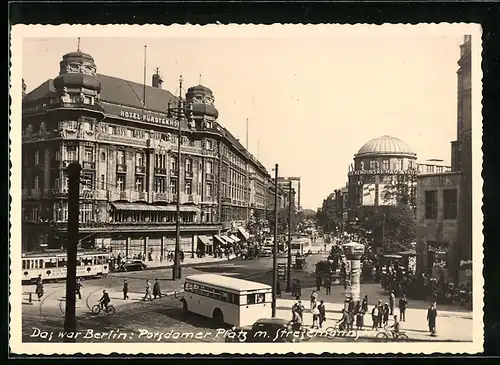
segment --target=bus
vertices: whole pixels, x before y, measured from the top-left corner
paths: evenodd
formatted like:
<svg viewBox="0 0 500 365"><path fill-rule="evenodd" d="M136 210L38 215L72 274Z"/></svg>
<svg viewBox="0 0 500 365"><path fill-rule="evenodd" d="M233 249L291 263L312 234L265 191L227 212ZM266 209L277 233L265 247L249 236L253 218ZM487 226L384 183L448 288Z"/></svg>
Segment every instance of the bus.
<svg viewBox="0 0 500 365"><path fill-rule="evenodd" d="M302 257L306 253L311 249L311 243L310 239L306 238L292 238L291 244L291 248L292 254L300 254Z"/></svg>
<svg viewBox="0 0 500 365"><path fill-rule="evenodd" d="M272 316L272 290L271 286L265 284L214 274L199 274L186 277L184 287L184 295L180 300L182 304L184 313L194 313L206 317L211 318L218 324L226 324L236 326L242 326L253 325L258 319Z"/></svg>
<svg viewBox="0 0 500 365"><path fill-rule="evenodd" d="M22 254L22 283L31 283L36 281L39 276L45 281L54 281L66 279L67 273L67 252L64 250L46 250L39 252L30 252ZM107 251L93 250L79 250L77 253L77 277L86 278L106 276L109 272L109 265L110 255Z"/></svg>

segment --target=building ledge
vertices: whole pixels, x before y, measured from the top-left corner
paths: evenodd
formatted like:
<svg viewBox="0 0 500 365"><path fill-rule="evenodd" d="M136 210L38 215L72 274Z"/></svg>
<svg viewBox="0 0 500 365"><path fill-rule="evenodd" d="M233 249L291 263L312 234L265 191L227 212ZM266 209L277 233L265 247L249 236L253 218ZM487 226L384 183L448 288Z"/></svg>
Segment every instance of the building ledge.
<svg viewBox="0 0 500 365"><path fill-rule="evenodd" d="M417 179L425 178L430 177L448 176L461 175L462 173L462 171L447 171L449 172L431 173L422 173L418 175L417 174Z"/></svg>

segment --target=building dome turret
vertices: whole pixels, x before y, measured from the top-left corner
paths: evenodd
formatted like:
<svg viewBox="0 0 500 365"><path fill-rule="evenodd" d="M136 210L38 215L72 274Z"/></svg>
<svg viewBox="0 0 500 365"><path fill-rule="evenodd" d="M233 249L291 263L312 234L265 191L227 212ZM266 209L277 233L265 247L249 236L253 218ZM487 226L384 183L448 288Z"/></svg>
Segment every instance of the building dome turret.
<svg viewBox="0 0 500 365"><path fill-rule="evenodd" d="M357 158L362 157L373 156L390 155L413 158L416 158L416 153L405 142L400 139L386 135L380 137L372 139L364 144L359 150L355 157Z"/></svg>
<svg viewBox="0 0 500 365"><path fill-rule="evenodd" d="M186 95L186 103L192 105L192 111L194 117L204 117L206 116L214 118L218 118L218 111L214 105L214 97L212 92L209 88L202 85L199 85L188 88Z"/></svg>
<svg viewBox="0 0 500 365"><path fill-rule="evenodd" d="M62 103L81 103L95 105L99 100L99 94L101 90L101 85L96 76L97 72L97 68L94 60L91 55L82 52L79 50L65 54L60 62L60 69L59 76L54 79L54 86Z"/></svg>

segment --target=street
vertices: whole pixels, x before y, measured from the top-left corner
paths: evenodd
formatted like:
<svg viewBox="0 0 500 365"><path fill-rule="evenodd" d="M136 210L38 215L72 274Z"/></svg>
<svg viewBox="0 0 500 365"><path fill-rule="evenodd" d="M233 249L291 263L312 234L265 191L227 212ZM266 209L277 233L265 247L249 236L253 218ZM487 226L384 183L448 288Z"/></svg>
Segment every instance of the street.
<svg viewBox="0 0 500 365"><path fill-rule="evenodd" d="M171 268L159 268L154 270L119 273L114 273L104 278L83 281L82 299L77 299L77 329L81 332L75 340L79 342L94 342L98 341L113 342L224 342L223 330L216 327L211 319L192 314L183 314L179 300L175 298L175 293L182 291L184 280L171 281ZM63 341L65 283L45 284L45 294L41 301L28 302L28 293L34 291L34 286L23 286L23 341L29 342L50 341ZM402 325L412 340L472 341L472 313L457 307L439 307L439 336L430 338L426 326L426 317L427 302L410 300L407 314L408 322ZM210 263L183 268L183 277L201 273L211 273L225 275L270 284L272 280L272 257L265 257L254 260L234 260ZM302 283L302 299L307 308L309 294L315 287L314 269L317 262L326 258L327 254L323 252L308 256L308 267L305 271L292 269L291 278L298 277ZM327 314L327 326L332 326L341 316L344 298L344 289L341 284L333 285L331 294L326 296L321 289L318 297L326 302ZM92 306L98 302L105 288L109 293L116 312L113 316L103 314L95 315L91 313ZM370 306L379 299L386 301L388 296L378 283L367 283L361 285L362 296L369 295ZM277 317L289 318L294 299L285 290L285 283L281 283L282 294L277 303ZM153 282L157 277L160 281L163 297L150 301L143 302L145 279ZM123 300L122 287L125 278L129 284L129 299ZM358 340L373 340L375 333L363 332ZM312 322L311 313L304 313L304 324L310 326ZM366 314L365 319L366 330L371 326L371 318ZM336 339L314 338L310 341L331 341ZM286 255L280 254L277 262L286 261ZM323 242L317 242L317 248L323 248ZM459 327L461 331L453 331Z"/></svg>

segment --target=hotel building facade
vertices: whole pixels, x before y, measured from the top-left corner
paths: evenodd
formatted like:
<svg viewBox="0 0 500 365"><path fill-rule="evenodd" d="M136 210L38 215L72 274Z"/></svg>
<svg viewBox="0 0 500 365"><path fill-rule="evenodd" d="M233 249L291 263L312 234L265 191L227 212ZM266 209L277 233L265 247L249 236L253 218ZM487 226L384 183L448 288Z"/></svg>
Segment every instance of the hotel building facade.
<svg viewBox="0 0 500 365"><path fill-rule="evenodd" d="M68 180L66 167L75 160L82 166L80 192L80 238L83 243L127 256L151 253L155 258L175 248L176 194L180 187L181 219L181 249L185 252L207 249L225 240L221 238L225 231L239 234L240 239L249 238L244 226L252 212L269 210L269 189L271 178L265 167L245 149L233 135L219 123L212 90L201 85L188 88L180 110L177 96L162 88L162 77L156 72L152 77L152 87L114 77L98 74L94 58L78 50L64 55L60 63L60 73L56 78L48 80L26 95L23 81L22 130L22 217L23 221L22 252L35 251L45 248L60 248L65 246L68 214ZM179 122L181 130L181 165L177 166L177 144Z"/></svg>

